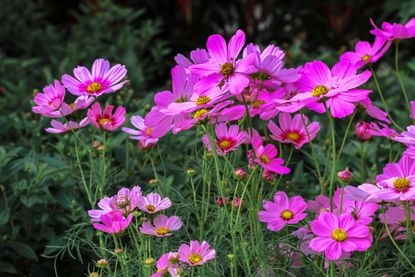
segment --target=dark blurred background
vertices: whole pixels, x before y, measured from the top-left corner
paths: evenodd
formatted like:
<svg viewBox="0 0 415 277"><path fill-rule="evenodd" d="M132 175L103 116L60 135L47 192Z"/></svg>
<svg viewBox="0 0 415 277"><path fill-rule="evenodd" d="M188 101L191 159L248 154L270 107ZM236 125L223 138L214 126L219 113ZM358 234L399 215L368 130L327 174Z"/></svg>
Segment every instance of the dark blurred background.
<svg viewBox="0 0 415 277"><path fill-rule="evenodd" d="M43 86L71 71L78 64L90 66L96 57L108 58L113 64L120 63L127 65L130 82L128 92L115 99L120 104L126 105L129 112L144 111L153 93L168 85L171 67L174 63L173 57L179 52L186 55L195 47L205 47L206 38L212 33L220 33L228 37L239 27L247 32L247 41L263 45L274 43L287 52L287 64L297 66L308 60L319 58L333 64L341 53L353 46L356 40L371 40L369 17L379 24L384 20L404 22L415 15L415 5L412 0L358 0L354 1L320 0L263 1L253 0L238 1L222 0L112 0L95 1L91 0L13 0L0 0L0 194L0 275L9 274L24 276L52 276L55 261L59 276L81 276L87 267L88 255L82 264L64 252L55 260L46 257L57 253L44 246L56 243L68 227L78 222L85 213L82 205L72 199L79 197L73 189L75 179L62 170L66 166L55 156L56 151L64 155L66 150L54 136L46 136L42 129L48 124L47 120L31 113L31 100L36 89L41 90ZM76 257L84 257L82 248L78 247ZM408 56L414 47L405 49Z"/></svg>

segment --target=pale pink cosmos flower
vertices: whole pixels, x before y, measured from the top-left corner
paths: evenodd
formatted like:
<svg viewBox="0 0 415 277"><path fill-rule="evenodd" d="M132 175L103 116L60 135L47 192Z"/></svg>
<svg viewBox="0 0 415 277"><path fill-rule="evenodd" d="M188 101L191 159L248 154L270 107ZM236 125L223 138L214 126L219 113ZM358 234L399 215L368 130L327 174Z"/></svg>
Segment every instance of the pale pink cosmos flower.
<svg viewBox="0 0 415 277"><path fill-rule="evenodd" d="M376 182L382 189L374 193L373 197L387 201L396 200L415 200L415 160L411 157L407 156L403 156L398 163L391 163L387 164L383 170L383 174L376 176Z"/></svg>
<svg viewBox="0 0 415 277"><path fill-rule="evenodd" d="M118 234L123 232L129 225L133 216L131 212L127 217L123 217L122 213L117 211L112 211L108 213L101 215L100 219L102 223L103 224L99 223L92 224L94 228L103 232L111 234Z"/></svg>
<svg viewBox="0 0 415 277"><path fill-rule="evenodd" d="M240 131L238 125L231 125L228 130L226 123L220 123L215 125L215 131L217 138L215 141L218 155L226 155L228 152L237 150L240 145L246 141L246 132ZM212 148L208 136L205 134L202 138L202 140L209 150L212 151Z"/></svg>
<svg viewBox="0 0 415 277"><path fill-rule="evenodd" d="M63 102L61 106L58 110L49 112L42 115L49 117L56 118L58 118L64 116L68 116L76 111L84 109L88 107L95 101L95 97L81 96L80 96L76 98L76 100L72 103L68 104L68 103Z"/></svg>
<svg viewBox="0 0 415 277"><path fill-rule="evenodd" d="M208 62L210 58L210 57L208 53L205 49L202 49L198 48L190 52L190 59L179 53L174 58L177 64L187 69L192 65L195 64L200 64Z"/></svg>
<svg viewBox="0 0 415 277"><path fill-rule="evenodd" d="M372 130L374 126L372 123L362 122L358 122L357 121L355 130L356 132L356 136L361 139L365 141L368 140L372 137L370 130Z"/></svg>
<svg viewBox="0 0 415 277"><path fill-rule="evenodd" d="M340 60L343 61L349 62L353 64L358 68L360 68L369 63L375 63L378 59L382 57L384 53L388 50L391 44L391 41L388 41L384 38L380 36L376 36L373 45L366 41L358 41L355 45L355 51L349 51L340 56Z"/></svg>
<svg viewBox="0 0 415 277"><path fill-rule="evenodd" d="M377 27L374 23L372 19L370 20L374 28L374 29L370 31L373 35L377 36L381 36L383 38L387 40L392 40L397 39L401 40L415 37L415 18L411 18L405 25L397 23L393 23L385 22L382 23L381 29Z"/></svg>
<svg viewBox="0 0 415 277"><path fill-rule="evenodd" d="M99 96L103 94L114 92L122 88L127 81L128 80L122 81L126 76L127 70L124 65L118 64L110 68L110 64L109 61L102 59L98 59L94 61L91 72L85 66L78 66L73 71L75 78L67 74L62 75L62 81L65 87L73 94L78 96L81 95Z"/></svg>
<svg viewBox="0 0 415 277"><path fill-rule="evenodd" d="M312 212L318 214L319 214L322 212L329 211L330 207L330 200L327 196L323 195L319 195L315 197L315 200L309 200L307 203L307 209Z"/></svg>
<svg viewBox="0 0 415 277"><path fill-rule="evenodd" d="M248 74L252 72L252 66L254 58L254 55L249 55L246 57L237 61L237 58L245 43L245 35L243 31L237 30L231 38L227 46L225 39L220 35L216 34L209 37L207 43L207 49L211 58L207 63L192 65L189 68L191 72L203 76L201 80L196 85L196 90L201 92L213 89L217 89L225 85L229 86L229 89L232 94L238 94L242 92L244 88L248 86L250 81Z"/></svg>
<svg viewBox="0 0 415 277"><path fill-rule="evenodd" d="M154 218L152 222L150 221L143 222L142 226L140 227L140 231L142 234L146 234L151 236L162 237L171 236L173 231L179 230L182 226L182 222L179 217L176 216L168 217L162 214L161 214Z"/></svg>
<svg viewBox="0 0 415 277"><path fill-rule="evenodd" d="M357 186L359 187L349 186L345 186L344 190L345 192L345 198L349 200L356 201L374 202L376 203L381 201L381 200L374 197L374 196L378 191L382 189L382 187L372 184L368 183L364 183L364 184Z"/></svg>
<svg viewBox="0 0 415 277"><path fill-rule="evenodd" d="M286 224L296 224L305 218L307 214L305 212L307 204L301 196L294 196L289 199L285 192L280 191L275 194L273 202L265 200L263 206L265 210L259 212L259 221L267 223L267 227L270 231L274 231L274 232L282 230Z"/></svg>
<svg viewBox="0 0 415 277"><path fill-rule="evenodd" d="M168 197L162 199L160 195L157 193L152 192L146 196L142 196L138 197L137 203L137 207L141 210L147 213L152 214L156 213L159 211L164 210L170 207L172 203Z"/></svg>
<svg viewBox="0 0 415 277"><path fill-rule="evenodd" d="M125 121L125 116L126 112L125 107L119 106L113 114L114 106L107 104L103 112L100 105L97 101L96 103L91 106L87 113L88 118L95 127L109 131L114 131L120 127Z"/></svg>
<svg viewBox="0 0 415 277"><path fill-rule="evenodd" d="M320 129L320 124L316 121L309 123L308 117L297 114L292 118L289 113L279 113L279 126L274 123L273 121L269 121L268 128L271 133L271 138L282 143L286 143L293 144L296 149L300 149L304 144L314 139L317 133Z"/></svg>
<svg viewBox="0 0 415 277"><path fill-rule="evenodd" d="M205 240L201 244L197 241L193 240L194 241L190 241L190 244L182 244L179 248L178 252L180 261L187 264L192 267L194 266L198 266L202 265L208 261L212 259L216 258L216 251L210 247L210 246Z"/></svg>
<svg viewBox="0 0 415 277"><path fill-rule="evenodd" d="M360 223L356 222L352 215L348 213L343 213L339 215L327 212L322 212L315 220L311 222L311 231L317 236L310 241L310 248L317 252L325 252L325 255L328 260L337 260L341 257L343 252L365 251L371 246L373 238L368 227Z"/></svg>
<svg viewBox="0 0 415 277"><path fill-rule="evenodd" d="M179 272L178 267L179 269L178 261L179 263L179 257L177 252L170 252L163 254L158 260L156 265L157 271L149 277L161 277L166 276L164 275L168 273L171 277L180 277L181 275Z"/></svg>
<svg viewBox="0 0 415 277"><path fill-rule="evenodd" d="M46 132L51 133L66 133L72 130L75 130L87 126L90 122L88 118L84 118L78 123L73 121L69 121L65 123L62 123L56 120L52 120L51 123L51 127L45 129Z"/></svg>
<svg viewBox="0 0 415 277"><path fill-rule="evenodd" d="M403 131L400 135L400 136L395 137L394 140L404 144L408 147L415 146L415 125L411 125L407 127L407 131Z"/></svg>
<svg viewBox="0 0 415 277"><path fill-rule="evenodd" d="M254 162L261 165L263 168L279 174L286 174L290 173L290 169L281 164L284 164L284 160L280 158L276 158L278 151L276 147L272 144L268 144L264 146L262 145L262 141L259 135L255 134L252 137L252 146L255 153Z"/></svg>
<svg viewBox="0 0 415 277"><path fill-rule="evenodd" d="M57 111L61 106L64 100L65 96L65 89L58 80L55 80L53 84L48 85L44 87L42 93L37 93L33 100L36 106L32 107L32 111L39 114L46 115L46 116L52 112Z"/></svg>
<svg viewBox="0 0 415 277"><path fill-rule="evenodd" d="M331 70L327 65L320 61L314 61L305 64L301 79L298 82L298 87L301 92L293 97L290 101L296 103L300 108L306 105L311 106L315 110L320 112L325 110L321 100L326 100L326 104L330 111L332 116L336 118L343 118L353 113L355 109L355 103L366 99L371 90L355 89L363 84L370 78L371 74L369 70L365 70L363 73L357 74L357 68L352 64L347 62L341 61L334 65Z"/></svg>
<svg viewBox="0 0 415 277"><path fill-rule="evenodd" d="M389 231L394 235L394 239L398 240L402 240L406 239L406 213L406 209L400 206L392 206L387 208L385 214L381 213L379 216L380 222L388 224ZM411 207L411 222L415 222L415 212L413 207ZM384 238L388 236L388 235L385 229L383 236L380 238Z"/></svg>
<svg viewBox="0 0 415 277"><path fill-rule="evenodd" d="M376 119L384 122L389 124L390 122L391 121L387 118L388 116L388 114L380 109L374 105L370 99L371 98L367 98L362 100L357 103L357 107L363 110L370 116Z"/></svg>

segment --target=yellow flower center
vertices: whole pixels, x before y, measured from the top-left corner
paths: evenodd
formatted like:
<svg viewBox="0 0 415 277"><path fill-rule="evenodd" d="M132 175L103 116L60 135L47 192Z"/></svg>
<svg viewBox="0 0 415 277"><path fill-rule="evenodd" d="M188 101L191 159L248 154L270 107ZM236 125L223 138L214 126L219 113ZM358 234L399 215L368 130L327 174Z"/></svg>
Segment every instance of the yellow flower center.
<svg viewBox="0 0 415 277"><path fill-rule="evenodd" d="M362 61L366 61L370 59L371 57L371 55L367 54L361 58Z"/></svg>
<svg viewBox="0 0 415 277"><path fill-rule="evenodd" d="M329 90L326 86L320 85L316 86L312 91L312 96L314 97L318 97L327 93Z"/></svg>
<svg viewBox="0 0 415 277"><path fill-rule="evenodd" d="M346 240L347 236L346 232L343 229L337 228L334 231L333 229L332 235L331 235L333 239L339 242L342 242Z"/></svg>
<svg viewBox="0 0 415 277"><path fill-rule="evenodd" d="M207 96L199 96L196 101L196 105L198 106L206 104L210 101L210 98Z"/></svg>
<svg viewBox="0 0 415 277"><path fill-rule="evenodd" d="M193 118L197 119L198 118L199 118L208 112L208 110L206 109L202 109L198 110L194 113Z"/></svg>
<svg viewBox="0 0 415 277"><path fill-rule="evenodd" d="M393 187L398 191L403 191L407 190L410 184L410 181L408 179L404 178L397 178L393 183Z"/></svg>
<svg viewBox="0 0 415 277"><path fill-rule="evenodd" d="M154 128L151 127L149 128L147 128L146 132L146 136L147 134L148 136L151 135L152 129Z"/></svg>
<svg viewBox="0 0 415 277"><path fill-rule="evenodd" d="M106 123L110 122L110 119L106 118L102 118L99 120L99 124L101 127Z"/></svg>
<svg viewBox="0 0 415 277"><path fill-rule="evenodd" d="M148 211L153 212L157 209L156 208L154 205L150 204L149 204L145 206Z"/></svg>
<svg viewBox="0 0 415 277"><path fill-rule="evenodd" d="M229 77L234 71L234 67L232 63L226 62L228 63L224 63L221 67L221 74L226 77Z"/></svg>
<svg viewBox="0 0 415 277"><path fill-rule="evenodd" d="M258 109L261 105L265 104L265 101L261 100L256 100L255 102L254 100L253 107L253 108Z"/></svg>
<svg viewBox="0 0 415 277"><path fill-rule="evenodd" d="M101 84L97 83L98 82L94 82L90 84L89 84L87 88L87 91L91 93L95 93L101 90L102 90L102 88Z"/></svg>
<svg viewBox="0 0 415 277"><path fill-rule="evenodd" d="M231 143L230 141L225 139L225 140L220 141L219 144L219 145L221 149L229 149L231 147Z"/></svg>
<svg viewBox="0 0 415 277"><path fill-rule="evenodd" d="M170 230L168 228L164 227L160 227L155 230L158 235L164 235L168 234Z"/></svg>
<svg viewBox="0 0 415 277"><path fill-rule="evenodd" d="M261 163L262 162L266 164L268 164L270 161L269 157L266 155L264 154L260 156Z"/></svg>
<svg viewBox="0 0 415 277"><path fill-rule="evenodd" d="M187 97L183 96L177 99L176 100L176 101L174 102L179 103L187 102Z"/></svg>
<svg viewBox="0 0 415 277"><path fill-rule="evenodd" d="M284 210L281 214L281 218L284 220L289 220L293 218L294 216L293 212L289 210Z"/></svg>
<svg viewBox="0 0 415 277"><path fill-rule="evenodd" d="M291 132L287 134L287 138L293 141L297 141L299 139L300 135L296 132Z"/></svg>
<svg viewBox="0 0 415 277"><path fill-rule="evenodd" d="M202 259L202 258L199 254L193 253L195 254L191 254L188 259L190 263L194 265L195 264L199 263Z"/></svg>
<svg viewBox="0 0 415 277"><path fill-rule="evenodd" d="M70 108L73 110L75 106L75 103L71 103L70 105L69 103Z"/></svg>

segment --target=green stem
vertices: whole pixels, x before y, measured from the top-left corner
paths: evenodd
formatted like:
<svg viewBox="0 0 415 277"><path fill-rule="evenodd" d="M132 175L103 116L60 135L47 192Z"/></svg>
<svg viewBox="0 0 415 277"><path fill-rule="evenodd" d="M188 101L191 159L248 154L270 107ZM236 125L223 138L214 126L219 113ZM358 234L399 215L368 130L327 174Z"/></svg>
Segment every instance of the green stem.
<svg viewBox="0 0 415 277"><path fill-rule="evenodd" d="M333 198L334 182L334 178L336 171L336 157L337 159L336 151L335 132L334 121L325 103L324 104L326 108L326 113L329 119L330 125L331 134L332 152L332 166L331 170L329 186L330 206L330 211L332 211L333 207Z"/></svg>
<svg viewBox="0 0 415 277"><path fill-rule="evenodd" d="M406 89L403 83L400 72L399 65L399 42L398 40L394 42L396 46L395 49L395 67L398 79L404 96L408 111L411 113L411 108L409 100Z"/></svg>

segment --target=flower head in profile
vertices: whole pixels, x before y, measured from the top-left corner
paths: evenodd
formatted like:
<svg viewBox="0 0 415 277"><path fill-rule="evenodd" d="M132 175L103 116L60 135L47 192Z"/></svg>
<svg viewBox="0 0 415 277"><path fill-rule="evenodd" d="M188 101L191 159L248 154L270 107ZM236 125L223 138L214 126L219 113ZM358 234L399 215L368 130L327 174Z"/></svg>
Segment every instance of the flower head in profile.
<svg viewBox="0 0 415 277"><path fill-rule="evenodd" d="M265 210L259 212L259 221L267 223L267 228L272 231L279 231L283 229L286 224L296 224L305 218L307 214L305 212L307 204L302 197L298 196L294 196L289 199L286 193L281 191L282 192L277 192L274 196L274 201L264 201L263 206Z"/></svg>
<svg viewBox="0 0 415 277"><path fill-rule="evenodd" d="M390 120L388 118L388 114L380 109L376 106L374 105L370 99L371 98L367 98L357 102L357 107L365 112L370 116L380 121L382 121L388 124L390 123Z"/></svg>
<svg viewBox="0 0 415 277"><path fill-rule="evenodd" d="M52 112L57 111L61 106L64 100L65 96L65 89L58 80L55 80L53 84L48 85L44 87L42 93L37 93L33 100L36 106L32 107L33 112L47 116ZM59 118L62 115L58 115Z"/></svg>
<svg viewBox="0 0 415 277"><path fill-rule="evenodd" d="M382 37L383 39L388 40L392 40L399 39L399 40L411 38L415 37L415 18L411 18L406 24L383 22L381 28L378 28L375 24L371 18L371 20L372 26L373 24L374 29L370 31L373 35Z"/></svg>
<svg viewBox="0 0 415 277"><path fill-rule="evenodd" d="M252 137L252 145L254 150L254 154L253 161L261 166L265 169L280 174L286 174L290 173L290 169L281 164L284 164L284 160L280 158L276 158L278 151L276 147L272 144L268 144L264 146L262 144L262 140L258 134L254 134Z"/></svg>
<svg viewBox="0 0 415 277"><path fill-rule="evenodd" d="M372 133L370 132L374 127L373 123L362 122L358 122L357 121L355 130L356 132L356 136L362 140L367 141L365 140L369 140L372 136Z"/></svg>
<svg viewBox="0 0 415 277"><path fill-rule="evenodd" d="M78 129L87 126L90 122L88 118L84 118L78 123L73 121L69 121L65 123L62 123L56 120L52 120L51 123L51 127L45 129L46 132L51 133L66 133L72 130Z"/></svg>
<svg viewBox="0 0 415 277"><path fill-rule="evenodd" d="M179 268L178 261L179 263L179 258L178 253L174 252L170 252L163 254L158 260L156 266L157 270L158 271L150 276L151 277L159 277L166 276L167 272L171 277L180 277Z"/></svg>
<svg viewBox="0 0 415 277"><path fill-rule="evenodd" d="M383 174L377 176L376 181L378 186L383 188L375 193L373 197L387 201L400 200L415 200L415 159L411 157L407 156L403 156L398 163L391 163L387 164L383 170Z"/></svg>
<svg viewBox="0 0 415 277"><path fill-rule="evenodd" d="M226 123L220 123L215 126L215 131L217 138L215 141L218 155L226 154L231 151L235 151L241 144L245 142L246 138L246 132L240 131L238 125L231 125L228 130ZM209 150L212 150L208 136L205 134L202 139L205 144Z"/></svg>
<svg viewBox="0 0 415 277"><path fill-rule="evenodd" d="M383 123L375 124L377 123L372 122L371 125L372 125L370 130L367 131L373 136L385 137L386 138L390 140L396 140L396 138L400 137L400 134L394 130L390 128L390 127Z"/></svg>
<svg viewBox="0 0 415 277"><path fill-rule="evenodd" d="M314 139L317 133L320 129L320 124L315 121L311 123L308 123L308 118L304 115L302 120L302 115L298 114L293 117L293 119L289 113L279 113L279 126L274 123L273 121L269 121L268 127L271 133L271 138L282 143L289 143L294 145L296 149L300 149L304 144Z"/></svg>
<svg viewBox="0 0 415 277"><path fill-rule="evenodd" d="M129 225L133 216L131 212L127 217L123 217L122 213L117 211L111 211L111 212L101 215L100 219L102 223L103 224L99 223L92 224L94 228L103 232L111 234L115 234L122 233Z"/></svg>
<svg viewBox="0 0 415 277"><path fill-rule="evenodd" d="M325 255L328 260L337 260L341 257L343 252L366 251L371 245L373 239L368 227L360 223L356 222L352 215L348 213L343 213L339 215L327 212L322 212L310 225L312 231L316 237L310 241L310 245L311 249L317 252L325 252Z"/></svg>
<svg viewBox="0 0 415 277"><path fill-rule="evenodd" d="M162 214L160 214L151 221L148 221L144 222L140 228L140 233L145 234L152 236L161 237L171 236L173 231L179 230L182 226L182 222L179 217L176 216L168 217Z"/></svg>
<svg viewBox="0 0 415 277"><path fill-rule="evenodd" d="M103 112L102 112L100 104L97 102L91 106L87 113L88 118L92 123L95 127L109 131L114 131L120 127L125 121L125 117L126 111L124 107L120 106L116 109L114 113L113 112L114 106L107 104Z"/></svg>
<svg viewBox="0 0 415 277"><path fill-rule="evenodd" d="M201 92L213 89L218 89L226 85L232 94L238 94L242 92L244 88L248 86L250 81L248 74L252 72L251 68L254 59L254 55L249 55L243 59L237 60L237 58L245 43L245 35L243 31L239 30L231 37L228 45L222 36L218 34L212 35L208 38L207 45L207 49L211 59L206 63L191 65L189 68L191 72L203 76L200 81L196 84L196 90Z"/></svg>
<svg viewBox="0 0 415 277"><path fill-rule="evenodd" d="M180 261L187 264L192 267L194 266L198 266L202 265L208 261L212 259L216 258L216 251L210 247L210 246L205 240L201 243L194 240L187 244L182 244L178 251Z"/></svg>
<svg viewBox="0 0 415 277"><path fill-rule="evenodd" d="M67 74L62 75L62 81L65 87L73 94L78 96L80 95L99 96L103 94L114 92L122 88L127 81L122 79L126 78L127 70L124 65L117 64L111 68L109 61L102 59L96 59L93 64L91 72L85 66L78 66L73 71L75 78Z"/></svg>
<svg viewBox="0 0 415 277"><path fill-rule="evenodd" d="M156 213L159 211L164 210L170 207L171 203L170 199L166 197L162 199L160 195L157 193L152 192L146 196L142 196L138 197L137 206L139 209L147 213L152 214Z"/></svg>

